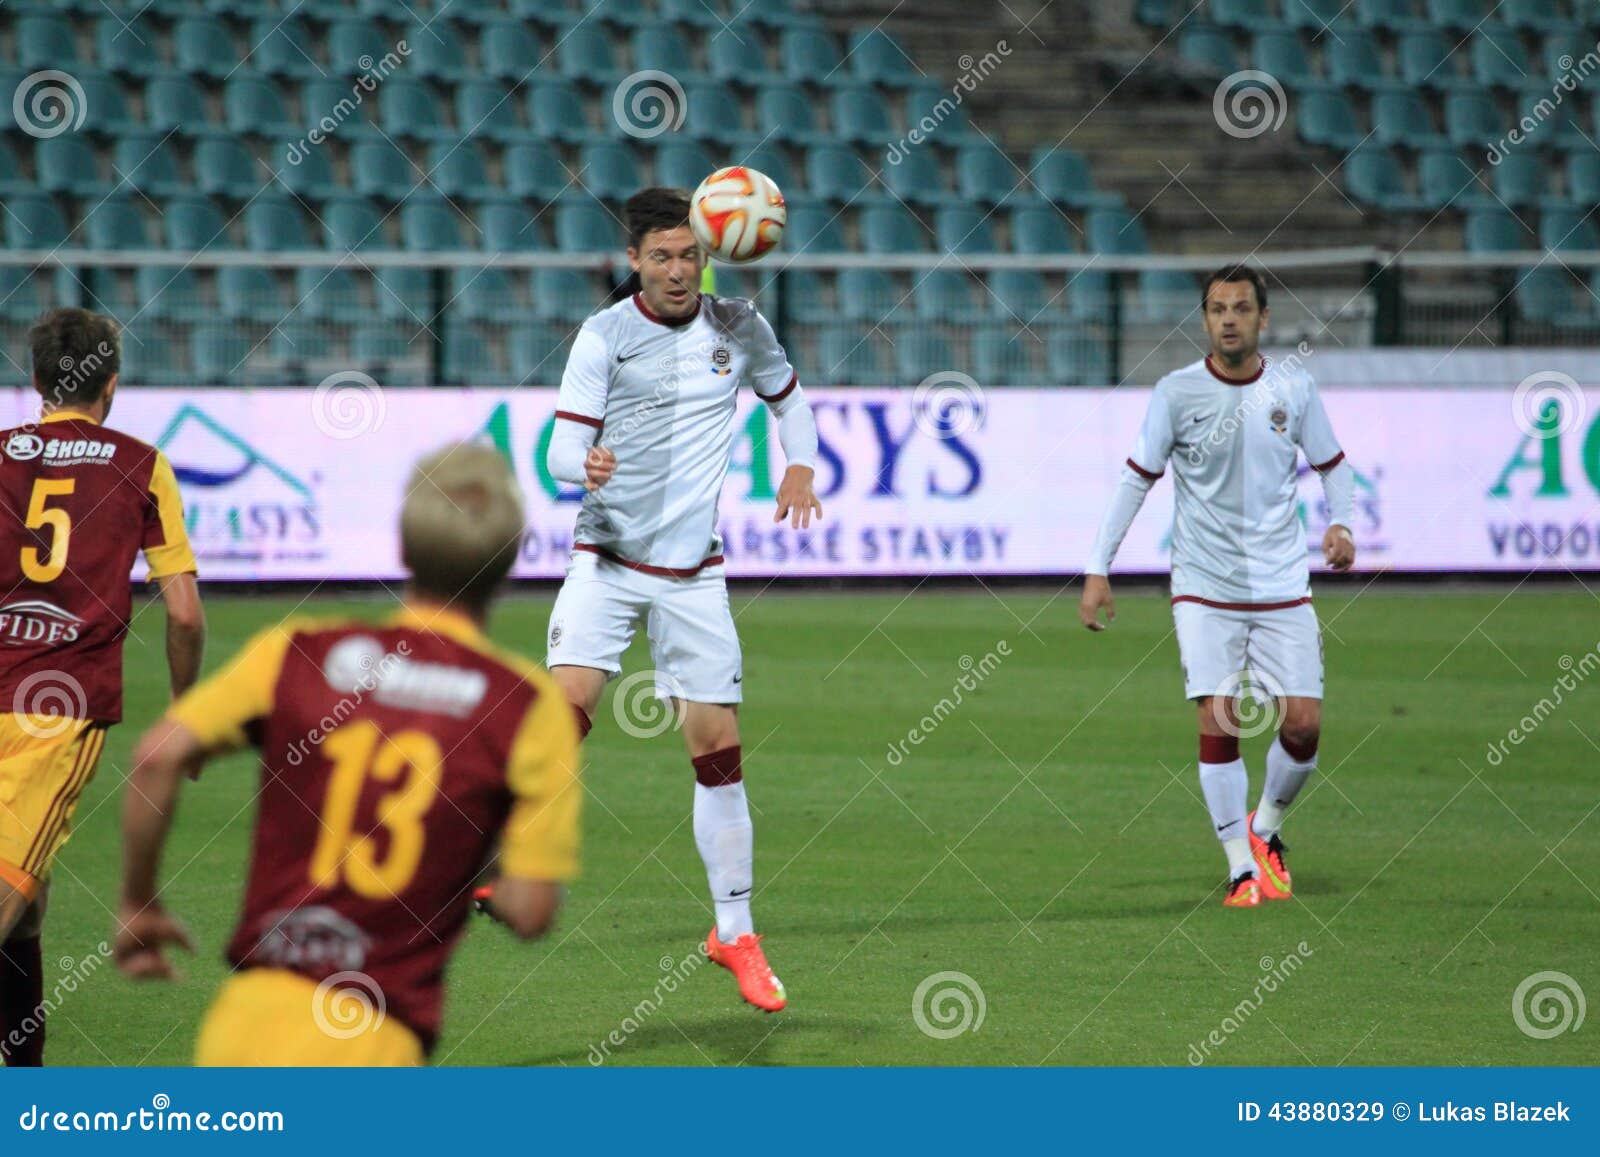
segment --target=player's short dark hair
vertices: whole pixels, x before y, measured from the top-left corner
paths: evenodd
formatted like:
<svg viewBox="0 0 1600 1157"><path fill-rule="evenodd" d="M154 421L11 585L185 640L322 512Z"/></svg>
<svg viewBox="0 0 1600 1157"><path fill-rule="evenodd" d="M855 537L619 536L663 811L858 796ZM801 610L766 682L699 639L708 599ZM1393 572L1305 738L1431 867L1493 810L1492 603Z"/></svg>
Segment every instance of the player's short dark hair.
<svg viewBox="0 0 1600 1157"><path fill-rule="evenodd" d="M50 310L43 314L29 331L29 338L34 386L45 399L55 405L72 404L91 405L99 400L112 377L120 371L120 329L113 319L84 309L63 307Z"/></svg>
<svg viewBox="0 0 1600 1157"><path fill-rule="evenodd" d="M690 192L680 188L655 186L643 189L631 196L624 204L624 220L630 248L638 248L647 234L654 231L669 230L689 224Z"/></svg>
<svg viewBox="0 0 1600 1157"><path fill-rule="evenodd" d="M1212 272L1206 279L1202 288L1201 305L1205 306L1212 286L1219 283L1248 282L1253 286L1257 308L1264 311L1267 307L1267 292L1264 280L1258 271L1242 262L1221 267Z"/></svg>

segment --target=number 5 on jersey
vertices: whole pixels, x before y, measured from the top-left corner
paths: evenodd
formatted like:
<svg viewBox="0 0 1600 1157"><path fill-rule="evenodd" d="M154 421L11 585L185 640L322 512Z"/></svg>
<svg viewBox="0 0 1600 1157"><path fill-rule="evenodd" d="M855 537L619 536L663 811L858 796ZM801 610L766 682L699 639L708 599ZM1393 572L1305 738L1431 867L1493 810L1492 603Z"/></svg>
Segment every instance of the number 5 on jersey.
<svg viewBox="0 0 1600 1157"><path fill-rule="evenodd" d="M71 518L65 509L46 506L51 498L69 495L74 492L75 479L36 478L34 482L25 522L27 528L35 530L49 528L53 533L47 559L41 560L39 547L31 546L22 547L20 561L24 576L34 583L51 583L65 570L71 532Z"/></svg>

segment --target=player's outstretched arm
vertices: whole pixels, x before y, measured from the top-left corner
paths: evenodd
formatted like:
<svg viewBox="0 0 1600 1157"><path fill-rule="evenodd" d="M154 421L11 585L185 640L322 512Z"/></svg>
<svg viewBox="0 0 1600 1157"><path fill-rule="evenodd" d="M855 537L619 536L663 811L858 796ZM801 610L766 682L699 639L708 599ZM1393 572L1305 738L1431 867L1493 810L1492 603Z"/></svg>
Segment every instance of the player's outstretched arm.
<svg viewBox="0 0 1600 1157"><path fill-rule="evenodd" d="M157 883L161 856L184 777L202 762L205 754L198 738L183 725L165 717L148 730L137 744L123 802L123 883L116 924L114 954L119 971L135 979L174 979L176 974L163 952L166 945L175 944L192 953L193 945L183 925L160 905Z"/></svg>
<svg viewBox="0 0 1600 1157"><path fill-rule="evenodd" d="M166 611L166 646L172 696L176 698L189 689L199 677L204 651L206 624L196 576L192 571L159 577L157 581Z"/></svg>
<svg viewBox="0 0 1600 1157"><path fill-rule="evenodd" d="M496 880L487 904L490 917L504 924L521 939L530 940L542 937L552 927L563 898L563 886L557 882L502 876Z"/></svg>

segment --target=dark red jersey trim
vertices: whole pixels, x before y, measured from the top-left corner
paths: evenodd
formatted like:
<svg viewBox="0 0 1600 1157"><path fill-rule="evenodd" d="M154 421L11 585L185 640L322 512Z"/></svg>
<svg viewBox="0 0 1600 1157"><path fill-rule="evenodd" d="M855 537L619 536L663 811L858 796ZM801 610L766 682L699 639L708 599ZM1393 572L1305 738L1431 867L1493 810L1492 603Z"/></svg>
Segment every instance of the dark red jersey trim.
<svg viewBox="0 0 1600 1157"><path fill-rule="evenodd" d="M705 559L695 566L687 568L668 568L639 563L624 558L604 548L592 544L576 543L572 549L596 554L607 560L635 571L656 576L676 578L688 578L694 576L707 567L722 564L725 560L723 554L716 554Z"/></svg>
<svg viewBox="0 0 1600 1157"><path fill-rule="evenodd" d="M1311 596L1306 596L1292 600L1267 603L1222 602L1191 595L1173 596L1171 601L1174 605L1181 602L1192 602L1215 609L1249 611L1254 610L1273 610L1286 609L1312 602Z"/></svg>
<svg viewBox="0 0 1600 1157"><path fill-rule="evenodd" d="M797 387L799 375L795 372L785 387L775 395L768 396L757 393L758 398L770 405L776 404L786 397Z"/></svg>
<svg viewBox="0 0 1600 1157"><path fill-rule="evenodd" d="M1242 386L1254 383L1262 377L1267 367L1267 359L1262 357L1257 372L1248 378L1234 378L1221 373L1213 363L1211 358L1208 354L1204 359L1204 364L1213 377L1227 384L1234 386Z"/></svg>
<svg viewBox="0 0 1600 1157"><path fill-rule="evenodd" d="M647 320L660 325L676 328L689 324L698 317L701 305L700 298L697 294L695 310L686 317L673 319L664 318L656 314L645 304L641 294L636 292L631 299L636 307Z"/></svg>
<svg viewBox="0 0 1600 1157"><path fill-rule="evenodd" d="M1337 466L1345 457L1345 453L1341 450L1336 456L1324 464L1318 465L1314 464L1312 468L1319 472L1325 472Z"/></svg>
<svg viewBox="0 0 1600 1157"><path fill-rule="evenodd" d="M1150 472L1138 464L1131 457L1126 460L1126 464L1136 472L1145 478L1153 481L1158 479L1162 476L1160 472Z"/></svg>
<svg viewBox="0 0 1600 1157"><path fill-rule="evenodd" d="M598 429L603 427L603 420L572 412L557 410L554 415L558 419L563 419L586 425Z"/></svg>

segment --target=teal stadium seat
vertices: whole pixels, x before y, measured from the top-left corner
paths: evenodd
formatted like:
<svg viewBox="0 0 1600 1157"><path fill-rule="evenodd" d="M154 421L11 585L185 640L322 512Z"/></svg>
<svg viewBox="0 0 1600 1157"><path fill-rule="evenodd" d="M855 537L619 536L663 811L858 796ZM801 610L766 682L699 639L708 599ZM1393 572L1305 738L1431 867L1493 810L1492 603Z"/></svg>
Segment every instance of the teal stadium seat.
<svg viewBox="0 0 1600 1157"><path fill-rule="evenodd" d="M508 192L517 197L540 201L552 201L569 188L572 178L550 146L542 139L530 139L510 146L502 156L502 167Z"/></svg>
<svg viewBox="0 0 1600 1157"><path fill-rule="evenodd" d="M386 80L379 91L380 123L385 133L396 139L430 140L455 139L461 134L447 124L441 103L430 88L422 82L397 79Z"/></svg>
<svg viewBox="0 0 1600 1157"><path fill-rule="evenodd" d="M350 151L348 163L355 193L389 202L400 202L424 181L424 173L413 161L411 153L386 140L360 141Z"/></svg>
<svg viewBox="0 0 1600 1157"><path fill-rule="evenodd" d="M892 278L883 270L851 268L840 271L836 280L837 316L840 320L876 325L886 320L899 306L901 295L896 289Z"/></svg>
<svg viewBox="0 0 1600 1157"><path fill-rule="evenodd" d="M1003 269L992 272L987 281L989 311L998 318L1030 326L1044 323L1050 319L1044 315L1051 307L1051 294L1042 275L1034 270Z"/></svg>
<svg viewBox="0 0 1600 1157"><path fill-rule="evenodd" d="M100 137L114 139L143 128L144 120L133 114L122 86L108 74L97 70L85 70L75 75L84 93L83 107L84 111L83 131ZM15 93L16 85L0 89Z"/></svg>
<svg viewBox="0 0 1600 1157"><path fill-rule="evenodd" d="M533 131L538 137L561 142L575 143L589 139L592 134L582 100L577 91L569 82L543 80L531 86L527 99L527 110Z"/></svg>
<svg viewBox="0 0 1600 1157"><path fill-rule="evenodd" d="M630 63L634 70L657 70L676 76L691 58L687 42L675 26L663 23L642 25L634 30L630 38Z"/></svg>
<svg viewBox="0 0 1600 1157"><path fill-rule="evenodd" d="M1308 91L1301 95L1296 108L1297 124L1300 137L1309 144L1348 150L1361 143L1366 135L1360 127L1351 101L1341 91Z"/></svg>
<svg viewBox="0 0 1600 1157"><path fill-rule="evenodd" d="M39 187L45 192L87 198L92 196L103 187L95 152L87 142L72 134L65 134L39 140L34 148Z"/></svg>
<svg viewBox="0 0 1600 1157"><path fill-rule="evenodd" d="M1532 248L1532 240L1526 231L1505 210L1493 209L1468 213L1464 228L1464 238L1467 251L1480 253L1503 252Z"/></svg>
<svg viewBox="0 0 1600 1157"><path fill-rule="evenodd" d="M450 199L475 203L505 197L505 193L491 183L483 154L472 140L460 140L452 142L439 142L430 147L426 179L433 189Z"/></svg>
<svg viewBox="0 0 1600 1157"><path fill-rule="evenodd" d="M708 70L712 77L723 82L757 86L782 81L782 75L771 68L768 46L760 29L749 22L735 18L726 28L719 26L710 32L707 47Z"/></svg>
<svg viewBox="0 0 1600 1157"><path fill-rule="evenodd" d="M1122 202L1119 194L1097 190L1088 161L1079 153L1068 147L1038 146L1032 155L1030 173L1035 189L1047 200L1081 210L1119 206Z"/></svg>
<svg viewBox="0 0 1600 1157"><path fill-rule="evenodd" d="M316 62L312 47L316 42L298 15L278 15L260 19L252 23L247 34L247 43L254 47L247 64L263 75L291 80L306 80L323 76L323 71Z"/></svg>
<svg viewBox="0 0 1600 1157"><path fill-rule="evenodd" d="M1445 101L1445 131L1450 142L1458 148L1481 148L1501 139L1507 127L1492 98L1484 91L1452 93Z"/></svg>
<svg viewBox="0 0 1600 1157"><path fill-rule="evenodd" d="M887 163L880 173L886 186L897 199L913 205L942 206L958 199L945 188L940 166L930 146L921 146L903 154L897 163Z"/></svg>
<svg viewBox="0 0 1600 1157"><path fill-rule="evenodd" d="M783 31L780 43L781 72L796 81L816 85L830 83L843 65L838 46L831 34L824 30L813 28L790 28Z"/></svg>
<svg viewBox="0 0 1600 1157"><path fill-rule="evenodd" d="M1571 23L1559 9L1559 5L1552 0L1506 0L1496 13L1509 27L1546 34L1563 32L1571 27Z"/></svg>
<svg viewBox="0 0 1600 1157"><path fill-rule="evenodd" d="M1369 143L1350 153L1345 159L1343 170L1345 188L1356 201L1388 213L1420 212L1428 207L1428 198L1408 191L1402 167L1390 150Z"/></svg>
<svg viewBox="0 0 1600 1157"><path fill-rule="evenodd" d="M1474 82L1460 74L1459 59L1468 54L1456 51L1455 43L1435 29L1406 33L1399 40L1396 51L1399 79L1407 86L1451 93L1470 89Z"/></svg>
<svg viewBox="0 0 1600 1157"><path fill-rule="evenodd" d="M556 50L559 74L572 81L604 86L615 81L619 74L616 67L611 36L599 26L592 24L577 24L564 32Z"/></svg>
<svg viewBox="0 0 1600 1157"><path fill-rule="evenodd" d="M347 144L362 140L377 138L379 134L371 119L372 99L368 98L358 105L352 100L349 81L330 79L317 79L304 82L301 92L301 119L307 129L317 128Z"/></svg>
<svg viewBox="0 0 1600 1157"><path fill-rule="evenodd" d="M1188 27L1179 33L1178 50L1180 60L1201 71L1216 74L1230 74L1237 70L1237 57L1233 39L1217 29L1206 27Z"/></svg>
<svg viewBox="0 0 1600 1157"><path fill-rule="evenodd" d="M770 132L772 140L807 145L831 141L833 136L818 131L814 103L798 86L791 84L775 84L759 89L756 98L756 121L764 133Z"/></svg>
<svg viewBox="0 0 1600 1157"><path fill-rule="evenodd" d="M873 205L858 213L859 228L858 233L861 251L871 254L897 254L926 251L930 240L927 229L899 205Z"/></svg>
<svg viewBox="0 0 1600 1157"><path fill-rule="evenodd" d="M1493 186L1496 195L1502 203L1513 210L1536 209L1546 197L1546 173L1550 170L1546 160L1526 152L1517 152L1506 156L1499 165L1493 167Z"/></svg>
<svg viewBox="0 0 1600 1157"><path fill-rule="evenodd" d="M506 0L506 7L512 17L527 19L540 24L549 29L560 28L570 21L573 15L569 0Z"/></svg>
<svg viewBox="0 0 1600 1157"><path fill-rule="evenodd" d="M412 26L405 36L410 52L405 67L416 75L451 82L467 79L476 74L476 70L469 69L466 54L455 28L450 20L436 17L424 26ZM534 57L527 62L526 68L531 70L540 58Z"/></svg>
<svg viewBox="0 0 1600 1157"><path fill-rule="evenodd" d="M919 270L912 275L912 307L914 316L923 321L938 321L943 322L967 320L979 315L974 302L972 279L961 269L939 268L924 272Z"/></svg>
<svg viewBox="0 0 1600 1157"><path fill-rule="evenodd" d="M1148 243L1142 221L1121 209L1105 209L1090 212L1085 220L1089 251L1116 254L1140 254L1148 251Z"/></svg>
<svg viewBox="0 0 1600 1157"><path fill-rule="evenodd" d="M327 53L326 72L337 77L357 77L372 71L392 49L392 44L376 23L360 18L335 19L326 32ZM382 86L386 88L391 81L386 79Z"/></svg>
<svg viewBox="0 0 1600 1157"><path fill-rule="evenodd" d="M1600 153L1592 151L1571 153L1567 158L1566 171L1566 187L1568 199L1580 208L1587 209L1600 205Z"/></svg>
<svg viewBox="0 0 1600 1157"><path fill-rule="evenodd" d="M853 33L848 59L855 78L863 83L890 86L906 85L916 80L922 75L912 62L897 38L882 26Z"/></svg>
<svg viewBox="0 0 1600 1157"><path fill-rule="evenodd" d="M1182 0L1135 0L1134 15L1137 22L1145 26L1164 30L1178 23L1188 12L1190 5Z"/></svg>
<svg viewBox="0 0 1600 1157"><path fill-rule="evenodd" d="M191 17L179 21L173 31L174 61L177 70L185 74L219 80L228 76L238 68L241 56L224 25L216 19Z"/></svg>
<svg viewBox="0 0 1600 1157"><path fill-rule="evenodd" d="M591 277L577 270L542 268L534 271L533 286L533 316L540 321L568 323L581 321L601 304L601 299L595 288Z"/></svg>
<svg viewBox="0 0 1600 1157"><path fill-rule="evenodd" d="M1586 209L1574 208L1549 208L1542 214L1539 225L1539 241L1543 248L1555 251L1600 251L1600 228L1594 220L1592 207Z"/></svg>
<svg viewBox="0 0 1600 1157"><path fill-rule="evenodd" d="M1402 34L1423 29L1427 24L1417 16L1412 0L1354 0L1354 16L1361 26L1394 34Z"/></svg>
<svg viewBox="0 0 1600 1157"><path fill-rule="evenodd" d="M452 277L450 310L466 321L515 323L523 321L528 314L527 293L517 291L523 276L520 270L514 278L512 271L492 267L477 269L456 269Z"/></svg>
<svg viewBox="0 0 1600 1157"><path fill-rule="evenodd" d="M1374 93L1372 110L1373 140L1380 144L1422 150L1441 148L1447 144L1446 138L1434 126L1431 113L1427 105L1415 91L1397 90Z"/></svg>
<svg viewBox="0 0 1600 1157"><path fill-rule="evenodd" d="M1256 35L1253 44L1252 61L1254 69L1268 73L1288 88L1294 89L1317 83L1317 77L1310 57L1297 32L1264 32Z"/></svg>
<svg viewBox="0 0 1600 1157"><path fill-rule="evenodd" d="M146 89L145 98L148 124L151 129L163 134L175 132L189 136L199 136L221 131L210 119L205 93L197 83L188 77L179 75L164 75L151 80Z"/></svg>
<svg viewBox="0 0 1600 1157"><path fill-rule="evenodd" d="M975 331L972 338L973 369L981 382L1009 386L1039 386L1049 379L1044 369L1045 341L1040 331L1008 326L986 326Z"/></svg>
<svg viewBox="0 0 1600 1157"><path fill-rule="evenodd" d="M155 49L155 35L147 21L120 19L108 15L95 23L96 58L102 68L117 74L143 78L163 72L166 67ZM57 57L52 63L36 67L61 67L61 58ZM19 27L19 40L23 33ZM68 59L76 58L74 52Z"/></svg>
<svg viewBox="0 0 1600 1157"><path fill-rule="evenodd" d="M1328 82L1335 86L1377 90L1393 84L1385 74L1382 58L1375 40L1370 34L1344 25L1339 30L1338 39L1330 37L1322 43L1322 59Z"/></svg>
<svg viewBox="0 0 1600 1157"><path fill-rule="evenodd" d="M836 145L824 145L809 150L806 162L807 184L814 198L839 202L851 202L872 182L872 172L852 149Z"/></svg>
<svg viewBox="0 0 1600 1157"><path fill-rule="evenodd" d="M657 15L659 19L709 29L721 27L723 13L713 0L657 0Z"/></svg>
<svg viewBox="0 0 1600 1157"><path fill-rule="evenodd" d="M1448 207L1460 211L1478 208L1483 196L1474 171L1453 149L1437 148L1422 152L1418 158L1419 190L1424 201L1430 209L1438 210Z"/></svg>
<svg viewBox="0 0 1600 1157"><path fill-rule="evenodd" d="M576 0L578 7L591 22L623 28L633 26L649 20L650 17L635 0Z"/></svg>
<svg viewBox="0 0 1600 1157"><path fill-rule="evenodd" d="M1514 290L1514 296L1518 312L1524 319L1568 327L1585 327L1594 325L1594 317L1584 305L1589 299L1587 293L1580 294L1580 284L1564 269L1555 265L1541 265L1521 272Z"/></svg>
<svg viewBox="0 0 1600 1157"><path fill-rule="evenodd" d="M151 134L140 134L119 139L113 147L113 175L119 180L125 180L130 187L152 198L164 198L187 191L193 187L183 175L179 161L178 144L176 140Z"/></svg>
<svg viewBox="0 0 1600 1157"><path fill-rule="evenodd" d="M226 83L223 98L225 122L230 132L240 135L275 136L293 136L299 127L275 85L265 77L249 75L237 75Z"/></svg>
<svg viewBox="0 0 1600 1157"><path fill-rule="evenodd" d="M785 239L786 248L791 252L836 253L845 252L843 229L838 219L831 211L808 205L802 205L789 208Z"/></svg>
<svg viewBox="0 0 1600 1157"><path fill-rule="evenodd" d="M0 135L0 201L20 193L24 194L33 192L38 188L35 180L24 175L25 171L11 140ZM0 80L0 91L4 91L3 80Z"/></svg>
<svg viewBox="0 0 1600 1157"><path fill-rule="evenodd" d="M172 199L163 206L163 226L167 244L170 248L187 251L233 248L233 243L228 231L228 218L210 198L196 194L187 194Z"/></svg>
<svg viewBox="0 0 1600 1157"><path fill-rule="evenodd" d="M727 86L716 82L701 82L685 86L685 106L682 130L692 137L714 143L724 150L739 148L745 142L755 142L765 134L753 136L743 128L743 104Z"/></svg>
<svg viewBox="0 0 1600 1157"><path fill-rule="evenodd" d="M832 121L835 134L843 140L864 145L884 146L896 136L891 127L889 111L884 100L875 90L864 87L851 86L835 90L832 99Z"/></svg>
<svg viewBox="0 0 1600 1157"><path fill-rule="evenodd" d="M363 285L354 270L340 268L304 268L295 271L295 297L298 303L297 313L310 320L349 323L363 320L371 316L371 310L361 291Z"/></svg>
<svg viewBox="0 0 1600 1157"><path fill-rule="evenodd" d="M297 202L291 197L264 193L246 206L243 214L246 244L250 249L258 251L301 251L315 248L308 223Z"/></svg>
<svg viewBox="0 0 1600 1157"><path fill-rule="evenodd" d="M144 216L133 198L117 196L99 202L85 220L86 242L90 248L112 250L134 250L150 248L149 237Z"/></svg>
<svg viewBox="0 0 1600 1157"><path fill-rule="evenodd" d="M701 144L689 141L675 141L669 140L657 149L655 155L655 183L662 185L692 190L716 168L716 164Z"/></svg>
<svg viewBox="0 0 1600 1157"><path fill-rule="evenodd" d="M387 321L431 326L435 318L433 286L433 271L419 268L395 267L382 267L373 272L373 294L379 317Z"/></svg>
<svg viewBox="0 0 1600 1157"><path fill-rule="evenodd" d="M1067 221L1060 211L1052 205L1023 203L1015 206L1011 213L1011 248L1019 254L1049 255L1074 252L1078 247Z"/></svg>
<svg viewBox="0 0 1600 1157"><path fill-rule="evenodd" d="M914 82L906 88L903 104L907 129L915 128L927 137L922 143L949 150L976 143L984 139L970 127L966 105L956 103L949 84L938 80L927 79Z"/></svg>
<svg viewBox="0 0 1600 1157"><path fill-rule="evenodd" d="M1137 274L1137 297L1133 313L1136 320L1151 324L1174 325L1199 319L1201 308L1195 276L1178 270L1143 270Z"/></svg>
<svg viewBox="0 0 1600 1157"><path fill-rule="evenodd" d="M780 145L770 143L755 147L741 158L741 162L762 172L772 179L789 198L803 191L804 187L797 173L791 168L786 151Z"/></svg>
<svg viewBox="0 0 1600 1157"><path fill-rule="evenodd" d="M413 196L400 207L400 220L402 240L405 249L416 252L434 252L462 250L475 247L476 230L465 227L460 210L442 199Z"/></svg>
<svg viewBox="0 0 1600 1157"><path fill-rule="evenodd" d="M38 15L23 17L17 21L15 32L16 63L27 72L52 69L70 71L78 59L76 43L71 27L66 21L54 16Z"/></svg>
<svg viewBox="0 0 1600 1157"><path fill-rule="evenodd" d="M499 335L501 327L472 324L455 311L448 315L442 333L444 344L442 368L443 381L450 385L472 385L502 378L497 366L497 351L499 344L492 335Z"/></svg>
<svg viewBox="0 0 1600 1157"><path fill-rule="evenodd" d="M196 145L193 155L193 165L198 191L211 196L219 196L242 201L251 198L269 182L270 174L264 167L258 166L252 153L236 139L229 137L204 139Z"/></svg>
<svg viewBox="0 0 1600 1157"><path fill-rule="evenodd" d="M218 271L218 295L222 316L233 321L273 324L284 318L293 303L276 274L268 269L248 267L227 267Z"/></svg>
<svg viewBox="0 0 1600 1157"><path fill-rule="evenodd" d="M569 339L565 331L548 326L530 326L520 325L512 330L510 346L511 374L522 383L558 382L562 374Z"/></svg>
<svg viewBox="0 0 1600 1157"><path fill-rule="evenodd" d="M953 369L957 363L949 343L944 337L923 327L915 327L900 331L893 343L893 357L897 381L906 384L919 382L937 373Z"/></svg>
<svg viewBox="0 0 1600 1157"><path fill-rule="evenodd" d="M1250 32L1277 23L1276 5L1267 0L1211 0L1208 9L1212 22L1221 27Z"/></svg>
<svg viewBox="0 0 1600 1157"><path fill-rule="evenodd" d="M546 246L538 218L530 214L516 202L487 203L478 209L477 224L482 237L482 248L494 252L528 252L545 250Z"/></svg>
<svg viewBox="0 0 1600 1157"><path fill-rule="evenodd" d="M1437 27L1461 34L1468 33L1482 22L1486 13L1480 0L1426 0L1426 10L1429 21Z"/></svg>
<svg viewBox="0 0 1600 1157"><path fill-rule="evenodd" d="M1349 4L1348 0L1283 0L1283 16L1290 28L1304 30L1316 36L1329 34L1329 42L1333 42L1333 36L1345 36L1345 30L1336 26L1342 21Z"/></svg>
<svg viewBox="0 0 1600 1157"><path fill-rule="evenodd" d="M997 252L993 214L968 205L952 205L938 209L935 216L935 237L937 247L942 251L966 255Z"/></svg>
<svg viewBox="0 0 1600 1157"><path fill-rule="evenodd" d="M555 234L558 249L571 252L608 252L617 248L619 227L612 216L594 204L580 203L559 204L556 211Z"/></svg>
<svg viewBox="0 0 1600 1157"><path fill-rule="evenodd" d="M1111 377L1104 343L1085 330L1072 326L1063 326L1052 329L1047 340L1047 364L1052 383L1064 385L1109 386L1117 384Z"/></svg>
<svg viewBox="0 0 1600 1157"><path fill-rule="evenodd" d="M463 136L481 137L500 142L512 142L524 139L530 135L529 130L518 121L518 102L511 91L502 85L485 81L470 81L458 85L455 90L456 121Z"/></svg>
<svg viewBox="0 0 1600 1157"><path fill-rule="evenodd" d="M498 19L493 23L484 23L477 41L480 53L481 72L492 79L520 83L530 78L545 58L545 52L535 31L527 23L511 19Z"/></svg>
<svg viewBox="0 0 1600 1157"><path fill-rule="evenodd" d="M203 324L193 327L190 334L190 359L196 384L212 386L227 386L236 385L251 377L251 361L254 344L250 338L232 325Z"/></svg>
<svg viewBox="0 0 1600 1157"><path fill-rule="evenodd" d="M818 367L817 379L824 384L874 386L886 384L891 376L885 371L887 342L880 334L851 327L827 327L818 336L816 356ZM812 375L803 375L809 381Z"/></svg>
<svg viewBox="0 0 1600 1157"><path fill-rule="evenodd" d="M1503 25L1484 22L1472 38L1470 48L1473 73L1478 84L1503 89L1514 90L1522 88L1536 69L1517 33Z"/></svg>
<svg viewBox="0 0 1600 1157"><path fill-rule="evenodd" d="M1530 117L1536 126L1532 138L1538 147L1568 150L1593 151L1594 145L1585 135L1578 121L1581 99L1577 94L1567 95L1553 89L1550 83L1543 79L1534 79L1521 92L1517 105L1520 114ZM1563 98L1560 104L1555 103L1558 95Z"/></svg>
<svg viewBox="0 0 1600 1157"><path fill-rule="evenodd" d="M1025 180L1025 176L1003 152L991 145L986 144L962 149L956 156L957 188L963 199L984 204L997 204L1011 196Z"/></svg>
<svg viewBox="0 0 1600 1157"><path fill-rule="evenodd" d="M326 245L337 253L387 248L382 218L367 199L346 195L342 195L325 202L322 215Z"/></svg>
<svg viewBox="0 0 1600 1157"><path fill-rule="evenodd" d="M585 145L580 154L577 179L589 194L603 200L621 202L638 190L642 183L638 165L633 152L628 146L616 142L604 141Z"/></svg>

